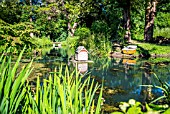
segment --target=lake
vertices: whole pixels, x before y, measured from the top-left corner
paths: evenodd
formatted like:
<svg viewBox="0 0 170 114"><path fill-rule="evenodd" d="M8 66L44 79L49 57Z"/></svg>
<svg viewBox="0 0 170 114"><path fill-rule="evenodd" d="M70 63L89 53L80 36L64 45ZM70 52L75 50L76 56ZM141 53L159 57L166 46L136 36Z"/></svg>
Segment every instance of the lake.
<svg viewBox="0 0 170 114"><path fill-rule="evenodd" d="M137 58L129 59L113 58L107 57L89 56L89 60L93 60L93 63L77 63L78 69L79 70L81 75L85 77L90 75L96 82L102 83L102 78L104 81L104 92L103 97L105 98L105 102L108 104L113 104L117 102L123 101L127 101L132 98L142 102L150 100L154 97L162 95L162 91L159 89L155 89L148 87L144 87L140 85L160 85L153 73L154 73L163 81L170 83L170 63L166 62L167 58L151 58L146 60L147 59L135 59ZM59 68L61 64L64 66L68 66L68 67L71 71L75 69L76 63L75 63L71 61L74 57L74 51L70 50L70 52L67 51L63 49L53 49L41 56L35 56L35 59L33 63L34 70L29 78L29 80L31 80L32 85L36 85L36 77L40 75L41 79L45 78L48 78L49 74L49 72L53 72L55 68ZM23 63L21 64L24 64L28 62L24 62L26 60L30 58L25 58L25 60L23 58ZM159 61L160 59L164 60L164 62L159 62Z"/></svg>

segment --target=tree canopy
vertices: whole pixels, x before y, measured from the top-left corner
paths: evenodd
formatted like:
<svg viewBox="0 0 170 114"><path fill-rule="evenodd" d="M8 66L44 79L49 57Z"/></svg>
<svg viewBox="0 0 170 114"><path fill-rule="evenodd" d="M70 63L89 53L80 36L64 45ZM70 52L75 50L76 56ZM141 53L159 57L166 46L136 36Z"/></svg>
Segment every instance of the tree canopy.
<svg viewBox="0 0 170 114"><path fill-rule="evenodd" d="M96 40L99 34L103 36L101 40L105 37L107 41L116 41L118 42L131 41L131 39L140 40L144 40L147 42L153 42L158 43L160 38L169 39L170 21L170 3L166 0L109 0L45 0L20 0L10 1L4 0L0 2L0 11L1 9L0 18L0 37L2 41L1 45L5 44L7 46L12 44L9 42L17 42L17 45L23 43L29 45L33 45L31 39L30 33L33 33L35 37L41 39L41 37L46 37L53 41L64 41L70 36L79 35L74 33L78 30L81 30L81 28L86 28L90 30L90 34L95 34Z"/></svg>

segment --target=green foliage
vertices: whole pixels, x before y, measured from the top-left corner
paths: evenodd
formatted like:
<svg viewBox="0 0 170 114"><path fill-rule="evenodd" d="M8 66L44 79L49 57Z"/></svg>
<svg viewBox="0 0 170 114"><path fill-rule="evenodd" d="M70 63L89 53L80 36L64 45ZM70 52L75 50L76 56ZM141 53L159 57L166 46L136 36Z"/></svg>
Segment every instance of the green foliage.
<svg viewBox="0 0 170 114"><path fill-rule="evenodd" d="M51 44L51 41L48 41L50 40L44 37L40 38L36 38L35 36L39 36L40 32L41 31L36 30L33 24L34 23L29 23L27 22L15 24L14 25L3 23L5 22L1 21L0 32L0 45L4 45L4 47L5 49L9 47L12 47L16 49L21 49L24 45L31 46L33 48L35 48L45 46ZM30 33L33 33L34 34L34 38L30 37Z"/></svg>
<svg viewBox="0 0 170 114"><path fill-rule="evenodd" d="M62 75L62 66L59 71L60 72L53 72L54 76L50 75L48 80L44 79L43 82L43 86L40 86L40 80L38 76L37 80L37 84L36 91L34 98L30 99L30 101L32 105L31 110L28 110L28 113L40 113L44 114L49 113L59 113L66 114L70 113L75 114L83 113L87 114L89 113L93 113L93 112L97 114L100 112L101 108L100 106L102 94L102 89L101 89L99 97L97 101L94 101L94 97L95 93L99 88L100 87L98 84L94 84L94 79L91 83L89 76L82 84L82 76L81 78L77 72L75 75L75 72L69 73L68 69L66 68L64 75ZM94 105L94 102L97 102L97 106L95 109Z"/></svg>
<svg viewBox="0 0 170 114"><path fill-rule="evenodd" d="M47 46L52 45L52 43L50 39L46 37L36 38L38 37L32 37L34 38L30 38L30 43L35 46L33 46L31 47L39 48Z"/></svg>
<svg viewBox="0 0 170 114"><path fill-rule="evenodd" d="M155 20L155 27L157 27L161 29L162 28L170 27L170 14L168 13L158 12Z"/></svg>
<svg viewBox="0 0 170 114"><path fill-rule="evenodd" d="M170 26L169 28L165 28L159 29L161 28L156 28L154 31L154 36L155 38L160 37L166 38L170 38Z"/></svg>
<svg viewBox="0 0 170 114"><path fill-rule="evenodd" d="M117 0L110 1L106 0L97 0L99 1L91 0L71 1L67 0L61 1L47 1L49 5L44 5L40 7L39 5L30 5L28 0L23 5L19 5L17 1L11 2L7 2L6 0L0 3L1 14L0 15L0 37L2 40L0 43L2 46L4 43L3 49L12 45L14 48L23 47L24 44L28 45L34 48L38 44L31 42L37 40L31 40L30 33L34 33L34 36L41 39L41 37L48 37L51 41L56 42L66 41L68 34L68 24L78 23L78 25L77 36L80 36L81 42L78 41L77 44L84 45L90 48L91 47L99 46L101 48L103 45L105 49L109 50L106 46L110 40L124 43L124 37L125 31L122 24L123 22L123 10L122 5L126 5L125 1L121 2ZM143 40L144 27L145 23L144 17L145 15L145 2L141 0L137 1L131 1L131 33L132 39ZM155 20L155 30L154 37L162 37L169 38L169 15L168 11L170 6L167 0L160 0L158 4L158 8L157 13ZM91 42L90 41L90 37L92 38ZM95 36L95 41L93 38Z"/></svg>
<svg viewBox="0 0 170 114"><path fill-rule="evenodd" d="M4 114L21 113L40 113L44 114L49 113L61 113L66 114L70 113L75 114L82 113L86 114L91 113L99 114L101 110L102 95L103 87L96 83L89 77L85 79L79 75L79 73L77 70L70 73L67 67L64 72L62 66L60 67L59 71L52 72L48 79L43 79L43 84L41 87L39 76L37 79L36 90L35 92L31 91L31 88L26 81L28 77L32 70L31 66L32 60L27 66L23 66L19 71L19 62L20 62L24 49L20 54L16 63L11 65L11 57L6 56L2 55L0 58L1 63L0 68L1 73L0 74L0 113ZM97 98L95 99L96 91L100 91ZM9 52L11 51L6 51Z"/></svg>
<svg viewBox="0 0 170 114"><path fill-rule="evenodd" d="M58 6L56 4L52 4L47 7L37 7L35 11L34 15L36 15L36 19L35 24L36 29L40 31L40 36L49 36L52 41L62 41L66 40L67 36L68 36L67 33L67 24L65 18L64 20L60 10L58 10Z"/></svg>
<svg viewBox="0 0 170 114"><path fill-rule="evenodd" d="M81 27L77 29L75 33L75 36L79 36L81 41L82 40L83 40L88 38L91 34L89 29L85 27Z"/></svg>
<svg viewBox="0 0 170 114"><path fill-rule="evenodd" d="M151 102L152 103L154 103L160 100L164 99L165 101L165 103L170 104L170 84L169 84L166 82L162 82L158 76L154 73L154 75L161 85L160 86L148 85L143 85L141 86L146 86L158 88L162 90L164 94L163 96L159 97Z"/></svg>
<svg viewBox="0 0 170 114"><path fill-rule="evenodd" d="M97 53L97 55L108 56L108 55L111 51L111 42L107 39L109 38L105 37L105 35L101 33L102 34L95 34L91 35L91 38L90 36L87 42L87 45L89 48L92 55L96 55Z"/></svg>
<svg viewBox="0 0 170 114"><path fill-rule="evenodd" d="M163 113L165 114L169 114L170 112L170 108Z"/></svg>
<svg viewBox="0 0 170 114"><path fill-rule="evenodd" d="M106 22L102 21L97 21L99 20L96 21L92 23L92 27L91 28L94 33L102 33L106 34L107 33L109 28Z"/></svg>
<svg viewBox="0 0 170 114"><path fill-rule="evenodd" d="M79 44L82 45L83 45L89 49L92 55L98 54L98 55L102 54L100 55L107 55L111 50L111 45L109 39L111 36L110 32L110 28L109 27L105 21L98 21L100 20L93 22L91 28L91 34L89 37L90 32L87 28L85 33L85 29L83 28L84 30L79 29L83 32L79 32L80 36ZM89 34L87 35L83 39L80 37L85 36L85 34Z"/></svg>
<svg viewBox="0 0 170 114"><path fill-rule="evenodd" d="M68 37L66 41L62 42L62 45L68 46L70 48L76 48L79 38L78 36L73 36L75 37Z"/></svg>
<svg viewBox="0 0 170 114"><path fill-rule="evenodd" d="M100 40L104 41L102 40L107 40L111 37L111 33L110 29L111 29L105 21L100 21L98 20L94 22L93 21L91 29L92 31L96 36L97 37L99 37L96 39Z"/></svg>
<svg viewBox="0 0 170 114"><path fill-rule="evenodd" d="M1 19L8 23L12 24L17 23L18 23L20 19L21 11L22 8L18 5L17 5L15 0L11 1L10 2L8 1L0 2L0 9L1 13L0 14Z"/></svg>
<svg viewBox="0 0 170 114"><path fill-rule="evenodd" d="M139 40L139 41L143 41L144 28L145 24L145 17L144 19L145 15L145 7L143 1L140 1L140 3L136 3L137 2L135 1L132 2L135 2L135 3L132 4L131 13L131 35L132 39Z"/></svg>
<svg viewBox="0 0 170 114"><path fill-rule="evenodd" d="M30 22L30 18L32 13L32 9L31 11L32 7L29 5L23 5L22 7L22 11L20 17L20 22Z"/></svg>
<svg viewBox="0 0 170 114"><path fill-rule="evenodd" d="M6 56L2 55L0 59L1 64L0 65L0 90L1 88L0 95L0 113L2 114L6 114L19 113L21 110L21 104L25 102L23 100L27 92L27 85L26 80L29 75L30 74L32 70L31 66L32 62L30 62L27 66L23 66L21 70L18 73L19 63L20 62L24 49L20 54L15 64L12 63L11 58L11 57ZM7 51L8 54L11 51Z"/></svg>
<svg viewBox="0 0 170 114"><path fill-rule="evenodd" d="M3 48L7 48L11 46L17 49L21 47L22 48L25 44L30 47L33 48L42 47L43 44L46 44L44 45L51 43L48 41L47 43L43 43L43 41L41 37L51 37L49 38L53 41L62 41L66 39L67 35L67 27L66 20L63 20L59 10L57 10L58 6L55 4L51 5L48 5L48 7L30 6L25 5L23 6L18 6L18 8L22 8L20 10L20 22L9 24L8 25L8 21L3 19L2 17L0 20L0 30L0 39L2 39L0 43L0 45L4 45ZM2 7L9 7L7 10L8 11L12 12L10 6L6 5L3 4ZM34 38L32 38L30 37L30 33L32 33L34 34ZM36 19L32 20L34 21L30 23L30 19L34 17ZM11 4L8 5L11 5L14 7L17 7L17 4ZM16 21L11 17L10 19L10 16L9 19ZM2 15L5 15L5 12L2 12ZM49 20L49 16L50 18L52 20ZM7 11L5 10L3 10L3 11ZM5 18L7 17L6 15ZM40 45L37 44L39 43Z"/></svg>
<svg viewBox="0 0 170 114"><path fill-rule="evenodd" d="M78 21L79 17L80 13L81 14L80 10L81 12L81 4L79 2L71 1L66 1L65 7L67 11L68 13L69 11L68 16L69 22L72 22L73 23Z"/></svg>
<svg viewBox="0 0 170 114"><path fill-rule="evenodd" d="M160 12L165 12L166 13L170 11L170 4L168 0L160 0L158 4L157 5L157 11Z"/></svg>
<svg viewBox="0 0 170 114"><path fill-rule="evenodd" d="M55 25L55 31L56 37L55 41L59 41L60 42L66 40L66 39L68 36L67 29L66 31L67 25L65 20L63 20L59 19Z"/></svg>
<svg viewBox="0 0 170 114"><path fill-rule="evenodd" d="M144 52L145 53L147 53L151 55L153 54L153 55L157 54L156 55L158 54L161 55L170 53L170 46L166 45L168 46L163 46L154 44L146 43L139 43L138 45L137 52L138 50L138 54L140 54Z"/></svg>
<svg viewBox="0 0 170 114"><path fill-rule="evenodd" d="M85 37L83 40L81 36L68 37L67 40L67 41L62 42L62 45L67 45L71 48L72 48L76 49L78 45L79 46L82 45L86 47L89 51L90 54L92 55L96 55L96 54L98 55L107 56L110 51L111 53L111 44L109 40L101 33L97 34L93 34L89 36L88 35L89 35L89 32L88 29L84 29L82 30L86 30L88 31L87 33L79 32L80 35L80 33L82 34L85 36L88 36L88 37Z"/></svg>
<svg viewBox="0 0 170 114"><path fill-rule="evenodd" d="M102 26L102 22L104 24L103 28L104 28L103 30L107 32L108 35L106 36L112 40L117 41L121 41L123 35L121 27L122 21L122 8L119 6L123 3L123 1L120 5L118 0L108 1L107 0L105 1L100 2L102 3L102 11L104 12L100 13L102 14L98 16L101 17L98 19L102 20L99 25ZM103 14L105 15L103 17L102 13ZM96 20L93 21L96 22ZM102 29L101 30L102 32Z"/></svg>
<svg viewBox="0 0 170 114"><path fill-rule="evenodd" d="M8 23L7 23L1 19L0 20L0 25L2 26L6 25L7 27Z"/></svg>
<svg viewBox="0 0 170 114"><path fill-rule="evenodd" d="M169 34L170 28L170 16L169 12L166 12L166 9L170 9L167 7L169 6L165 6L161 8L159 6L159 10L161 10L161 12L158 12L155 20L155 24L154 35L155 38L159 37L170 38L170 32ZM169 3L165 4L167 5ZM169 5L170 7L170 4Z"/></svg>
<svg viewBox="0 0 170 114"><path fill-rule="evenodd" d="M126 102L121 102L121 104L119 106L122 112L115 112L111 113L112 114L120 114L118 113L122 114L123 111L123 113L130 114L157 114L161 113L166 114L168 113L170 108L168 110L168 107L164 108L162 105L162 108L158 108L159 106L160 105L155 105L155 107L149 106L151 105L145 104L145 105L141 103L134 100L135 99L130 99L128 103ZM145 111L144 112L143 107L145 107ZM164 110L161 109L165 108L164 109Z"/></svg>
<svg viewBox="0 0 170 114"><path fill-rule="evenodd" d="M136 102L134 99L130 99L128 103L123 102L121 105L119 105L120 108L124 113L127 113L127 114L136 114L136 113L139 114L139 113L142 113L142 110L141 110L141 103L140 102ZM129 107L130 107L130 108ZM129 108L129 109L128 108Z"/></svg>

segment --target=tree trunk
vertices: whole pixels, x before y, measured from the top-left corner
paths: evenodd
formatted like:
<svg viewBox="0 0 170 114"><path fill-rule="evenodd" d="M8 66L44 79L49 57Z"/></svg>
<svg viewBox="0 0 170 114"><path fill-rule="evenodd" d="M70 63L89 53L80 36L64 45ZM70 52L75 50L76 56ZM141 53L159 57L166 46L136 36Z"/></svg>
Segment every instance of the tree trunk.
<svg viewBox="0 0 170 114"><path fill-rule="evenodd" d="M128 40L128 42L131 42L131 34L130 30L131 26L130 21L130 0L126 0L126 5L124 5L123 10L123 27L126 32L125 33L124 38Z"/></svg>
<svg viewBox="0 0 170 114"><path fill-rule="evenodd" d="M64 12L67 20L68 20L68 25L67 23L68 28L68 32L70 36L74 36L74 34L78 24L77 22L74 22L73 26L71 26L71 22L69 20L70 20L68 14L68 13L65 7L65 1L63 0L61 1L62 5L63 9L64 7Z"/></svg>
<svg viewBox="0 0 170 114"><path fill-rule="evenodd" d="M146 62L145 62L143 67L145 67L142 75L142 85L151 85L152 82L151 77L151 72L152 68L151 70L151 64ZM143 95L143 99L144 97L143 102L150 101L151 100L153 95L152 94L151 89L153 88L147 87L142 87L141 90L141 95Z"/></svg>
<svg viewBox="0 0 170 114"><path fill-rule="evenodd" d="M156 7L157 1L155 0L151 0L147 1L147 6L145 12L145 21L144 36L144 40L147 42L151 42L153 40L153 36L154 22L156 11Z"/></svg>
<svg viewBox="0 0 170 114"><path fill-rule="evenodd" d="M77 24L79 23L74 23L74 25L72 27L69 21L68 23L68 31L70 36L74 36L75 31L77 27Z"/></svg>

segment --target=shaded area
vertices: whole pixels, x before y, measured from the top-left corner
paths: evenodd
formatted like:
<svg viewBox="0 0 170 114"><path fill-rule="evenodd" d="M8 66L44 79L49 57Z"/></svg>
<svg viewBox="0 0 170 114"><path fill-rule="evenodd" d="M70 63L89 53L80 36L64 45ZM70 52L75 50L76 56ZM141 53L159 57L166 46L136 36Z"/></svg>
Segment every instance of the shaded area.
<svg viewBox="0 0 170 114"><path fill-rule="evenodd" d="M152 57L151 56L148 50L146 50L140 46L138 46L137 50L139 53L139 57L146 58Z"/></svg>

